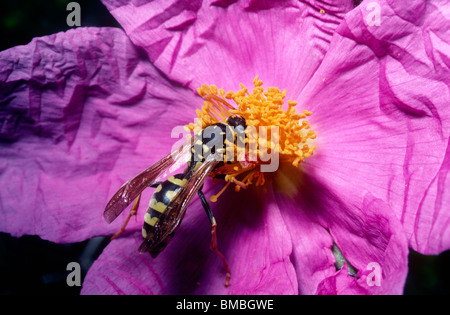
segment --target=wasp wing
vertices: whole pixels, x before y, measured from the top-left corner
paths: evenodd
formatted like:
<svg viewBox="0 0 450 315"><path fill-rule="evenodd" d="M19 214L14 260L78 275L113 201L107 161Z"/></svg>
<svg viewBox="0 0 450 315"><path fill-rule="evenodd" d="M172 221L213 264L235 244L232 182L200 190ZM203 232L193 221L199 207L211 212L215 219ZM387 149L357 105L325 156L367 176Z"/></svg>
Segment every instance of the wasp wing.
<svg viewBox="0 0 450 315"><path fill-rule="evenodd" d="M116 219L128 205L140 195L144 189L151 185L162 172L172 165L185 154L187 153L192 144L188 142L180 147L163 158L148 168L126 183L115 193L106 206L103 215L105 220L110 223Z"/></svg>
<svg viewBox="0 0 450 315"><path fill-rule="evenodd" d="M201 188L206 178L217 165L219 162L215 155L209 155L197 170L191 174L188 174L188 183L182 188L180 190L173 200L168 206L163 215L155 225L153 230L145 240L142 243L139 248L139 252L145 252L149 251L153 257L156 257L165 247L170 240L185 214L187 208L193 198Z"/></svg>

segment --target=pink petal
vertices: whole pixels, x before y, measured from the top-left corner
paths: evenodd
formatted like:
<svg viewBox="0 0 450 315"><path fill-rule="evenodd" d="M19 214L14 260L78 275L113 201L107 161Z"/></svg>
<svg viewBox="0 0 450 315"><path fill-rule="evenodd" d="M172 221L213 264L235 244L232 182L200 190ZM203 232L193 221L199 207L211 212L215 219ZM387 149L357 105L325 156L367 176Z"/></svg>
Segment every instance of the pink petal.
<svg viewBox="0 0 450 315"><path fill-rule="evenodd" d="M0 147L0 215L0 230L14 235L35 234L54 242L75 242L97 235L110 234L118 230L120 221L108 226L103 220L102 213L107 201L123 183L169 152L176 139L170 139L172 128L189 122L194 114L194 104L203 102L190 91L174 85L165 79L131 43L122 30L109 28L79 28L68 32L35 39L27 46L19 46L0 53L0 102L1 110Z"/></svg>
<svg viewBox="0 0 450 315"><path fill-rule="evenodd" d="M296 268L300 294L398 294L402 293L407 273L408 253L407 241L400 223L388 205L363 190L346 189L342 187L335 188L327 181L318 181L312 175L291 168L283 169L277 175L274 188L277 192L277 199L294 246L292 258ZM358 279L348 274L347 266L337 272L335 265L336 260L332 252L333 242L340 249L344 256L358 271ZM380 278L381 286L371 285L367 279L371 275L373 263L378 265L381 271Z"/></svg>
<svg viewBox="0 0 450 315"><path fill-rule="evenodd" d="M155 260L147 254L138 254L137 249L142 239L140 232L120 238L111 242L90 269L84 281L82 294L263 294L297 294L296 274L289 258L291 251L291 242L278 209L271 194L264 199L256 189L238 192L230 191L221 196L219 202L211 204L218 223L218 246L227 259L231 270L231 280L229 288L224 287L225 272L222 262L218 256L209 249L211 235L209 222L198 200L191 204L183 221L169 245ZM215 193L220 188L216 186Z"/></svg>
<svg viewBox="0 0 450 315"><path fill-rule="evenodd" d="M292 86L297 92L303 88L319 65L328 48L333 32L345 14L353 8L353 2L349 0L325 1L224 1L220 0L208 1L181 1L177 0L143 1L120 1L102 0L136 45L144 48L152 62L169 77L194 90L204 83L213 84L226 89L238 89L241 82L250 87L254 76L258 74L267 86L276 86L288 89Z"/></svg>
<svg viewBox="0 0 450 315"><path fill-rule="evenodd" d="M422 199L420 202L414 222L414 239L411 240L420 245L425 253L438 253L450 247L450 213L449 209L450 201L450 141L447 145L447 149L444 161L442 163L440 168L437 173L432 179L429 185L422 194Z"/></svg>
<svg viewBox="0 0 450 315"><path fill-rule="evenodd" d="M404 3L380 1L382 20L381 26L369 26L366 20L368 3L364 3L347 15L339 28L321 65L299 98L313 113L310 123L318 135L316 154L305 165L305 170L322 181L332 183L335 187L350 188L357 191L362 187L378 198L388 203L404 227L411 248L426 254L438 253L450 248L449 217L448 191L444 188L448 172L448 148L450 128L450 113L448 106L450 95L448 88L450 75L447 61L449 36L445 32L446 20L441 12L434 4L424 1L416 1ZM415 26L408 21L415 20L420 15L421 24Z"/></svg>

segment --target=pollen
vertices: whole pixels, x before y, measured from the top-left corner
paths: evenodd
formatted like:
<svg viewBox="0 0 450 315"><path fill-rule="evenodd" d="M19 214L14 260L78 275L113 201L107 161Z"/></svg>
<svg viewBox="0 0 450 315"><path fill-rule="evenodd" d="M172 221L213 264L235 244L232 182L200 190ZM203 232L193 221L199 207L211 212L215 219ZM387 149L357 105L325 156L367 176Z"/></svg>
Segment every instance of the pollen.
<svg viewBox="0 0 450 315"><path fill-rule="evenodd" d="M230 115L230 110L235 108L227 102L224 97L225 92L223 89L219 89L214 85L209 85L203 84L201 88L197 89L199 95L203 97L205 101L202 108L196 111L198 119L196 123L192 123L186 126L185 126L188 130L196 132L209 126L220 122L225 123L227 119Z"/></svg>
<svg viewBox="0 0 450 315"><path fill-rule="evenodd" d="M297 112L298 102L293 100L285 101L286 90L281 91L278 87L269 87L265 90L262 82L257 75L253 81L254 88L250 90L241 83L240 88L237 92L230 91L226 92L222 89L218 89L215 85L209 85L203 84L198 90L199 95L204 99L203 107L197 111L197 121L185 127L195 132L217 123L225 123L228 117L237 115L245 119L247 126L244 153L240 152L239 148L235 148L237 160L232 163L228 163L214 171L212 176L219 174L224 175L227 182L226 188L231 183L235 184L235 190L237 191L250 185L261 186L265 184L264 172L261 171L261 166L270 162L267 157L277 157L281 163L290 163L296 167L313 154L316 148L314 144L315 134L306 118L312 115L311 111L305 110ZM224 190L213 196L211 201L215 201Z"/></svg>

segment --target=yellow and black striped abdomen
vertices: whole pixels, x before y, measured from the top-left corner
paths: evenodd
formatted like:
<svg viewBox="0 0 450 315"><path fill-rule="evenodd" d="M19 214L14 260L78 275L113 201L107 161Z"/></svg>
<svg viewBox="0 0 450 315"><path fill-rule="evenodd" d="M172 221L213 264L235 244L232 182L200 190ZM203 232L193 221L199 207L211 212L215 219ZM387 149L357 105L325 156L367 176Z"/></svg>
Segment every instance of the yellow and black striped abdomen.
<svg viewBox="0 0 450 315"><path fill-rule="evenodd" d="M156 242L159 236L154 234L156 232L155 228L160 220L164 220L165 212L168 206L172 201L175 197L181 188L186 185L187 181L184 177L184 174L178 174L168 178L165 182L161 183L156 189L150 201L149 206L144 218L144 224L142 232L144 238L155 237Z"/></svg>

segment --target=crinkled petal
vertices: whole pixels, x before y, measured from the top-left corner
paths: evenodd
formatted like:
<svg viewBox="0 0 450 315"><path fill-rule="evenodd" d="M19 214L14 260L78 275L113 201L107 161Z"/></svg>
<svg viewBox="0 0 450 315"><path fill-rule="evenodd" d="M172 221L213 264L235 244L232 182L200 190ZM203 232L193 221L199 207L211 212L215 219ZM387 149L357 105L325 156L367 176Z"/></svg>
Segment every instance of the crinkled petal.
<svg viewBox="0 0 450 315"><path fill-rule="evenodd" d="M142 239L140 230L136 233L118 238L110 243L89 271L83 284L82 294L297 294L296 274L289 257L291 253L291 241L278 208L270 191L262 199L259 191L255 190L240 191L238 199L234 191L227 192L221 196L218 203L211 203L217 222L218 246L227 259L231 272L231 279L229 288L224 287L225 270L220 258L210 250L211 235L209 222L198 200L194 201L189 207L187 213L174 237L167 247L155 260L147 254L138 254L137 249Z"/></svg>
<svg viewBox="0 0 450 315"><path fill-rule="evenodd" d="M219 0L199 1L162 0L154 1L122 1L102 0L122 26L135 44L144 48L153 63L169 77L195 90L203 83L212 84L229 89L238 89L241 82L249 86L255 75L259 75L266 85L286 88L289 92L293 88L300 91L316 70L327 50L334 31L346 12L353 8L352 0L300 1Z"/></svg>
<svg viewBox="0 0 450 315"><path fill-rule="evenodd" d="M133 46L122 30L110 28L79 28L67 32L34 39L30 44L9 49L0 53L0 183L0 230L14 235L35 234L54 242L73 242L83 240L99 234L110 234L118 229L119 221L109 226L102 219L102 213L108 200L123 183L168 153L176 140L170 138L173 126L186 124L195 113L193 103L202 101L190 91L172 84L151 65L145 55Z"/></svg>
<svg viewBox="0 0 450 315"><path fill-rule="evenodd" d="M412 1L408 2L378 1L381 9L381 26L370 26L367 21L370 13L367 8L371 2L364 2L356 9L348 14L340 25L323 62L299 98L314 113L309 123L317 133L317 149L313 158L308 159L305 169L319 179L344 188L349 186L356 191L363 187L390 205L405 229L410 247L425 254L436 254L450 247L450 212L447 191L444 187L448 172L448 151L450 111L448 105L450 101L449 85L448 50L450 39L447 26L448 21L437 4L429 1Z"/></svg>
<svg viewBox="0 0 450 315"><path fill-rule="evenodd" d="M402 226L390 207L380 199L375 198L363 188L357 191L340 187L336 189L308 174L292 168L280 170L275 182L278 203L283 210L282 215L292 239L293 245L293 253L291 258L296 268L300 294L402 294L408 268L408 250L407 241ZM333 245L337 246L345 258L347 263L341 270L337 270L335 257L332 250ZM356 269L356 276L349 275L348 264Z"/></svg>
<svg viewBox="0 0 450 315"><path fill-rule="evenodd" d="M429 184L425 191L421 192L422 199L419 204L416 217L414 219L414 242L421 246L423 252L428 253L438 253L450 247L450 211L449 207L450 203L450 141L447 145L447 149L445 157L438 171Z"/></svg>

